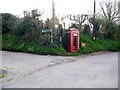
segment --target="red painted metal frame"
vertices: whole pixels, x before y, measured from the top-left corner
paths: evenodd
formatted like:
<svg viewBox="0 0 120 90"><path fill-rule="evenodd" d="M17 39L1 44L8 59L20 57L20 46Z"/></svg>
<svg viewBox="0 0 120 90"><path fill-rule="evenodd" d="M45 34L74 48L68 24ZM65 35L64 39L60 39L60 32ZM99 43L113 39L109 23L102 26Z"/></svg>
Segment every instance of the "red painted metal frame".
<svg viewBox="0 0 120 90"><path fill-rule="evenodd" d="M70 29L68 31L68 52L75 52L79 50L79 30L74 28ZM76 43L75 41L76 45L77 46L74 46L74 38L76 38ZM76 37L73 36L75 35ZM77 35L78 36L76 36L76 35Z"/></svg>

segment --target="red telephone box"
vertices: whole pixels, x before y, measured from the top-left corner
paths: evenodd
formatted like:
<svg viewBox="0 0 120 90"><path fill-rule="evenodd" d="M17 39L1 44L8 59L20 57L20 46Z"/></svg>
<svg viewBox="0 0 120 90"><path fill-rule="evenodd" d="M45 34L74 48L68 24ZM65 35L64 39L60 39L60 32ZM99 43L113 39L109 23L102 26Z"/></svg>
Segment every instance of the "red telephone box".
<svg viewBox="0 0 120 90"><path fill-rule="evenodd" d="M75 52L79 50L79 30L75 28L70 28L68 32L68 52Z"/></svg>

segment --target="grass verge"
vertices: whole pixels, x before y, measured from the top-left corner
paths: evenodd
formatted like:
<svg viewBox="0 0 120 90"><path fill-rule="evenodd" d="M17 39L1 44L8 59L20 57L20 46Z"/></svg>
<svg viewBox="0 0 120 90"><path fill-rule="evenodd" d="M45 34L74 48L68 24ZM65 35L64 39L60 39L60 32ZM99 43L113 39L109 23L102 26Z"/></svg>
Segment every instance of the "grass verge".
<svg viewBox="0 0 120 90"><path fill-rule="evenodd" d="M91 40L91 38L83 35L81 35L80 42L85 42L86 44L86 46L85 47L81 47L78 51L79 52L70 53L66 52L66 51L63 47L59 45L60 46L51 47L53 46L49 47L51 46L40 46L33 44L35 43L30 44L32 43L27 43L23 41L22 40L19 44L13 43L13 37L8 35L3 35L2 44L2 50L6 50L20 52L26 52L38 54L45 55L49 54L50 55L55 55L70 56L77 56L83 54L91 53L97 51L120 51L120 39L101 39L94 41Z"/></svg>

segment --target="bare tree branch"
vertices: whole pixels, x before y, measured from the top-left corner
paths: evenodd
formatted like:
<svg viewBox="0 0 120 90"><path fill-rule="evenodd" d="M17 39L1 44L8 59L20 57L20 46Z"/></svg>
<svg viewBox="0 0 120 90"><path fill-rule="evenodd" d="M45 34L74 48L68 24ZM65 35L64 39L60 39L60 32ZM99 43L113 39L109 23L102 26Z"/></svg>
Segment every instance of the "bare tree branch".
<svg viewBox="0 0 120 90"><path fill-rule="evenodd" d="M106 19L107 17L107 16L102 5L104 4L100 3L100 6L103 14Z"/></svg>
<svg viewBox="0 0 120 90"><path fill-rule="evenodd" d="M102 15L108 20L114 22L116 22L116 20L118 17L119 12L118 11L118 3L116 1L112 2L111 0L103 2L102 3L101 1L100 6L102 13Z"/></svg>

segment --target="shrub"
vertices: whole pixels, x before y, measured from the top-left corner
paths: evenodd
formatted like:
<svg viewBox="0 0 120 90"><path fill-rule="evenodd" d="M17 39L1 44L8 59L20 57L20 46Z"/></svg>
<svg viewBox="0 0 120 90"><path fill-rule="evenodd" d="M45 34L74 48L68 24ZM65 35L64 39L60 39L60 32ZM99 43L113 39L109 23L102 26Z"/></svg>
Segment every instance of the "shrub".
<svg viewBox="0 0 120 90"><path fill-rule="evenodd" d="M85 42L86 44L86 46L85 47L81 47L79 51L77 52L84 53L90 53L96 51L104 50L113 51L120 51L120 40L118 39L99 39L95 41L92 41L88 36L82 35L81 34L80 40L81 42Z"/></svg>

